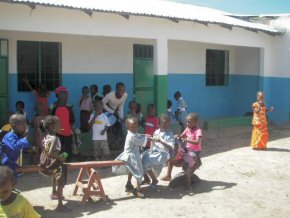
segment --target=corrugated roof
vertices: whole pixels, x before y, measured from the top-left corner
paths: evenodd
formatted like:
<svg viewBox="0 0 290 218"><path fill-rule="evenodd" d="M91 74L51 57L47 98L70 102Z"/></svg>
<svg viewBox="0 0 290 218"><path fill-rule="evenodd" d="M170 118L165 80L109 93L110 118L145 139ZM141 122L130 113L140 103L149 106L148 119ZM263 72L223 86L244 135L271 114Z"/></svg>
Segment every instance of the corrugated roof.
<svg viewBox="0 0 290 218"><path fill-rule="evenodd" d="M5 2L27 4L40 5L73 9L77 9L89 11L94 11L112 13L116 13L124 15L131 15L148 16L165 18L175 20L175 21L182 20L194 21L196 22L218 24L228 28L235 27L239 27L254 31L262 31L269 34L280 34L284 31L266 25L249 22L225 15L227 13L217 10L195 5L159 0L0 0L0 1Z"/></svg>

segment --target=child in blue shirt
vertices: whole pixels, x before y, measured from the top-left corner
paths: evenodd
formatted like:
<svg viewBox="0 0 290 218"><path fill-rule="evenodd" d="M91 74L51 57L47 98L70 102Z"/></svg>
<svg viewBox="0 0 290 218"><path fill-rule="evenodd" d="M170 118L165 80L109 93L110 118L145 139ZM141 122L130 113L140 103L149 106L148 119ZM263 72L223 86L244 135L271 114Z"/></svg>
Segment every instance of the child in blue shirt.
<svg viewBox="0 0 290 218"><path fill-rule="evenodd" d="M18 166L16 162L20 155L21 148L22 149L26 149L30 147L30 144L26 137L27 133L27 122L25 116L24 116L20 114L14 114L9 118L9 122L12 128L12 131L8 132L4 137L2 140L0 148L0 153L1 165L7 166L13 170L15 176L16 174L17 176L16 169Z"/></svg>

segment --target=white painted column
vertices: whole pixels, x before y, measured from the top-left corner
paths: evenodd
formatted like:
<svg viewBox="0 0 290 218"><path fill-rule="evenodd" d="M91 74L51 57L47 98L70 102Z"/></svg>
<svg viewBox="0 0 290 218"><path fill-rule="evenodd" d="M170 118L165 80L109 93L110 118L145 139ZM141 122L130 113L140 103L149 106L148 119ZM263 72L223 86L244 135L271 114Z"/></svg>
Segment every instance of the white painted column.
<svg viewBox="0 0 290 218"><path fill-rule="evenodd" d="M155 104L157 107L157 112L159 116L162 113L166 113L167 109L168 84L168 40L165 38L159 38L155 40L154 47L154 98Z"/></svg>

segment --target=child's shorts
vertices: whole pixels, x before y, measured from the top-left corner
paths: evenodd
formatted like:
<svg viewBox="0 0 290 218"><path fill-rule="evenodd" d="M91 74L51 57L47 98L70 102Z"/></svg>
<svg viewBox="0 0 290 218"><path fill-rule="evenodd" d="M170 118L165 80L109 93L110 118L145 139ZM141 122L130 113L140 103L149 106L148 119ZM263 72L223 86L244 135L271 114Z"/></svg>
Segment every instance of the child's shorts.
<svg viewBox="0 0 290 218"><path fill-rule="evenodd" d="M188 165L188 167L192 168L199 160L200 158L200 152L188 151L189 152L185 153L183 158L184 160Z"/></svg>

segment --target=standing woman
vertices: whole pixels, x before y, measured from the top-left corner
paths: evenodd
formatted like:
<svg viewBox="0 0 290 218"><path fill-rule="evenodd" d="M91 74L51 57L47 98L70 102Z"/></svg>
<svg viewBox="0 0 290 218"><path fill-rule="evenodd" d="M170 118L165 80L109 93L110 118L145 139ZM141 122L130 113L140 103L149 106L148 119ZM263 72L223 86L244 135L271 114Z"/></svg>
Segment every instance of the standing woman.
<svg viewBox="0 0 290 218"><path fill-rule="evenodd" d="M267 110L266 105L264 101L264 96L263 92L259 91L258 93L257 91L257 101L253 103L253 119L252 123L253 127L251 142L251 145L254 150L265 150L268 140L268 130L267 123L266 112L272 112L274 108L272 107L268 109Z"/></svg>

